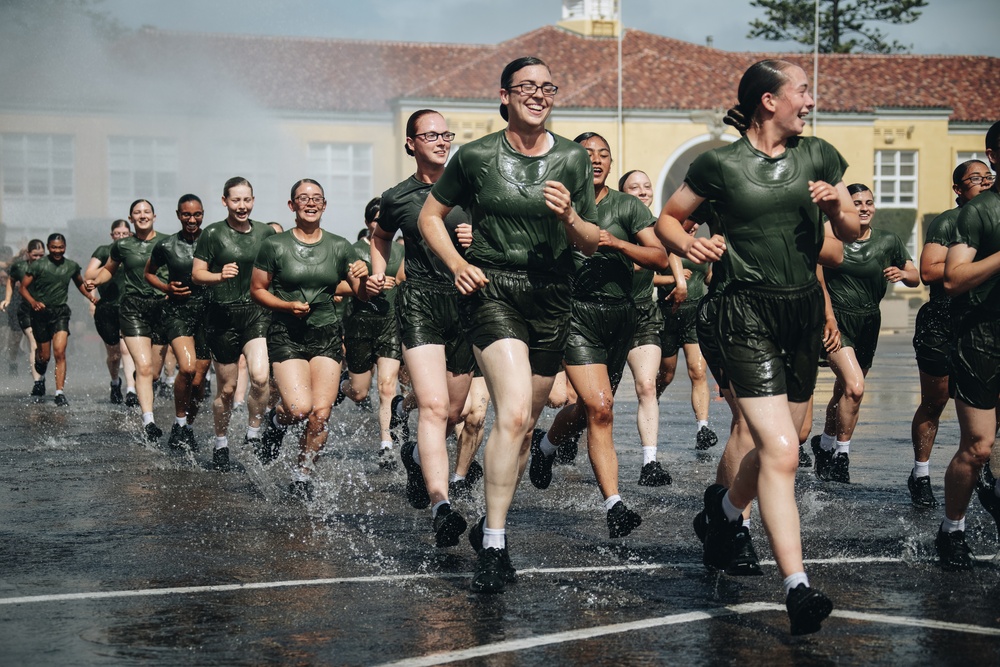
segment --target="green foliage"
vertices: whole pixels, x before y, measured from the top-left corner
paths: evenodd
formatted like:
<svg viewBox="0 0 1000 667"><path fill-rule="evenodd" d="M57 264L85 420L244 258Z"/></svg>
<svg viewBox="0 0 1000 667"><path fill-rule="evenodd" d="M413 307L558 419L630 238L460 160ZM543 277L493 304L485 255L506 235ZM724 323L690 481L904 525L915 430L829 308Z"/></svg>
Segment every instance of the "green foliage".
<svg viewBox="0 0 1000 667"><path fill-rule="evenodd" d="M886 33L868 24L875 23L908 24L917 20L921 14L919 10L927 5L927 0L819 0L820 8L819 51L823 53L846 53L855 52L878 53L898 53L908 51L913 45L904 45L897 41L888 42ZM765 18L752 20L748 38L762 38L773 41L793 41L812 48L815 32L815 0L751 0L751 5L765 11Z"/></svg>

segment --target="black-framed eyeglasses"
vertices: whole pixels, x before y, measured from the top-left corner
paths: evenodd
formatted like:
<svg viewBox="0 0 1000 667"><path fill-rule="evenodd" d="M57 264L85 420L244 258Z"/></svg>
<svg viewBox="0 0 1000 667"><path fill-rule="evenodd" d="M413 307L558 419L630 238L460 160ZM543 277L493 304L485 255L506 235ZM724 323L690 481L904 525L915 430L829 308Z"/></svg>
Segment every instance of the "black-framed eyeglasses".
<svg viewBox="0 0 1000 667"><path fill-rule="evenodd" d="M976 174L960 180L964 183L968 183L970 185L979 185L986 182L988 184L994 182L995 178L994 174L979 175L981 174Z"/></svg>
<svg viewBox="0 0 1000 667"><path fill-rule="evenodd" d="M324 195L315 195L311 196L303 194L295 197L295 201L300 204L304 205L309 204L322 204L326 201Z"/></svg>
<svg viewBox="0 0 1000 667"><path fill-rule="evenodd" d="M200 218L204 217L204 211L198 211L196 212L180 212L179 215L182 218Z"/></svg>
<svg viewBox="0 0 1000 667"><path fill-rule="evenodd" d="M545 83L540 86L534 83L529 82L509 86L507 90L511 91L518 90L522 96L529 96L534 94L540 89L544 97L553 97L558 91L558 86L550 83Z"/></svg>
<svg viewBox="0 0 1000 667"><path fill-rule="evenodd" d="M455 139L456 134L452 132L448 132L440 133L431 131L413 135L427 143L432 143L436 141L440 138L449 143Z"/></svg>

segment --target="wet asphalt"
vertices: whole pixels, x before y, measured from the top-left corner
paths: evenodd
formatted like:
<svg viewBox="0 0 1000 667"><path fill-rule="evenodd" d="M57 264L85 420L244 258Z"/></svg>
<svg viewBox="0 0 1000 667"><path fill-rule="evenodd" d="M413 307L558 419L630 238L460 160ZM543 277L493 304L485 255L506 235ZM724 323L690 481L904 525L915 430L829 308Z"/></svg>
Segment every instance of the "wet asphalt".
<svg viewBox="0 0 1000 667"><path fill-rule="evenodd" d="M279 460L264 469L242 445L241 414L229 436L240 470L223 474L210 469L210 416L206 410L195 426L202 448L191 454L141 442L138 414L109 405L99 340L90 335L71 336L69 408L55 407L51 395L41 403L26 399L31 378L0 375L0 664L9 665L341 665L412 664L523 665L790 664L813 665L1000 664L1000 569L996 523L973 499L966 530L978 560L973 572L945 573L934 562L933 538L943 511L912 508L905 484L912 462L909 425L920 394L908 331L882 336L851 450L851 485L821 482L810 469L800 469L797 486L810 582L833 598L836 610L817 635L790 637L780 581L759 521L754 520L754 543L764 563L764 577L735 578L704 569L690 522L712 480L722 444L706 453L696 452L688 382L682 368L661 402L660 458L675 480L669 487L638 487L641 450L635 428L636 403L627 377L618 395L615 429L624 500L644 517L642 526L626 539L609 540L600 495L582 449L575 465L556 467L552 487L541 492L523 480L508 522L509 546L520 580L500 596L473 595L468 585L476 560L464 537L459 547L435 549L429 510L412 510L404 499L405 472L378 470L376 417L347 402L334 410L327 453L320 461L315 501L302 503L285 494L294 449L290 436ZM942 498L943 474L959 436L954 410L948 405L930 464L934 490ZM813 432L818 432L833 376L821 370ZM471 498L454 504L472 522L484 509L481 482ZM724 401L712 400L711 423L724 442L729 417ZM171 401L157 399L157 422L170 424Z"/></svg>

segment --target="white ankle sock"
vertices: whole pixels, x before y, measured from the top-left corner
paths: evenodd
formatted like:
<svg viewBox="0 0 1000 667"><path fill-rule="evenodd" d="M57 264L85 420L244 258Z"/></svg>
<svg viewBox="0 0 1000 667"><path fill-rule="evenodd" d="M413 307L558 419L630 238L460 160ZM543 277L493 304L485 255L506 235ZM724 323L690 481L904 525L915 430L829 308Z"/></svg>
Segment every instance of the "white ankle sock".
<svg viewBox="0 0 1000 667"><path fill-rule="evenodd" d="M945 516L940 526L940 527L943 532L948 533L959 531L965 531L965 517L959 520L950 520Z"/></svg>
<svg viewBox="0 0 1000 667"><path fill-rule="evenodd" d="M841 441L837 440L835 447L835 453L838 454L842 453L849 454L851 440L845 441Z"/></svg>
<svg viewBox="0 0 1000 667"><path fill-rule="evenodd" d="M391 450L393 448L393 444L391 440L387 441L381 441L380 446L380 448L384 450L387 449Z"/></svg>
<svg viewBox="0 0 1000 667"><path fill-rule="evenodd" d="M453 473L451 477L450 482L464 481L466 478L465 476L461 476L456 473Z"/></svg>
<svg viewBox="0 0 1000 667"><path fill-rule="evenodd" d="M929 461L921 462L915 460L912 475L914 479L918 479L921 477L929 477Z"/></svg>
<svg viewBox="0 0 1000 667"><path fill-rule="evenodd" d="M542 439L539 446L540 451L547 457L551 456L557 451L557 447L553 444L549 438L548 434L547 432Z"/></svg>
<svg viewBox="0 0 1000 667"><path fill-rule="evenodd" d="M214 449L218 450L219 449L228 448L228 439L225 435L220 437L218 436L215 438Z"/></svg>
<svg viewBox="0 0 1000 667"><path fill-rule="evenodd" d="M154 416L152 412L143 412L142 415L142 422L144 426L150 423L154 423Z"/></svg>
<svg viewBox="0 0 1000 667"><path fill-rule="evenodd" d="M656 461L657 453L657 446L642 446L643 454L643 465Z"/></svg>
<svg viewBox="0 0 1000 667"><path fill-rule="evenodd" d="M824 432L821 434L820 441L820 447L824 450L829 451L833 451L836 441L835 436L829 435Z"/></svg>
<svg viewBox="0 0 1000 667"><path fill-rule="evenodd" d="M742 523L742 515L744 508L737 508L731 501L729 492L727 491L722 500L722 508L726 516L729 521L735 521L739 519Z"/></svg>
<svg viewBox="0 0 1000 667"><path fill-rule="evenodd" d="M259 437L260 433L260 427L247 427L246 438L255 438Z"/></svg>
<svg viewBox="0 0 1000 667"><path fill-rule="evenodd" d="M699 430L703 427L708 427L708 420L699 420L698 419L696 427L698 431Z"/></svg>
<svg viewBox="0 0 1000 667"><path fill-rule="evenodd" d="M186 416L184 417L175 417L175 423L180 426L186 426L187 424L187 420Z"/></svg>
<svg viewBox="0 0 1000 667"><path fill-rule="evenodd" d="M607 498L604 502L606 510L610 511L611 509L616 503L621 501L620 495L616 494Z"/></svg>
<svg viewBox="0 0 1000 667"><path fill-rule="evenodd" d="M803 572L798 572L788 576L783 582L784 590L786 597L791 590L795 588L800 584L804 584L809 588L809 581L807 575Z"/></svg>
<svg viewBox="0 0 1000 667"><path fill-rule="evenodd" d="M493 529L486 527L484 522L483 534L483 548L494 548L501 549L505 548L505 528L499 529Z"/></svg>
<svg viewBox="0 0 1000 667"><path fill-rule="evenodd" d="M751 526L751 519L748 517L743 520L743 524L742 525L749 530Z"/></svg>
<svg viewBox="0 0 1000 667"><path fill-rule="evenodd" d="M450 509L450 502L446 499L435 503L432 507L432 518L436 518L440 508L445 505L448 505Z"/></svg>

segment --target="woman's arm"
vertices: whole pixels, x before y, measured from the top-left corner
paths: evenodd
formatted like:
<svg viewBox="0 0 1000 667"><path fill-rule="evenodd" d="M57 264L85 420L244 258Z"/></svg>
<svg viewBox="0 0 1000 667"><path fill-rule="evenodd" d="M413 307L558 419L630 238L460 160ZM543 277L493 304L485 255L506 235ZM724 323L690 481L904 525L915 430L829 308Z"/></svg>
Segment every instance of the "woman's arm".
<svg viewBox="0 0 1000 667"><path fill-rule="evenodd" d="M599 247L609 247L619 251L635 263L646 269L654 270L664 270L667 266L667 253L656 237L651 226L637 233L636 238L640 244L635 244L619 239L611 234L604 230L600 230Z"/></svg>
<svg viewBox="0 0 1000 667"><path fill-rule="evenodd" d="M944 280L945 264L948 252L948 247L937 243L925 243L921 252L919 260L919 269L920 277L925 285L929 285L938 283Z"/></svg>
<svg viewBox="0 0 1000 667"><path fill-rule="evenodd" d="M119 267L119 262L109 258L93 278L86 281L95 288L110 281Z"/></svg>
<svg viewBox="0 0 1000 667"><path fill-rule="evenodd" d="M33 310L37 311L44 310L45 304L34 299L29 292L28 288L33 281L33 276L29 274L24 276L19 285L19 290L22 297L29 305Z"/></svg>
<svg viewBox="0 0 1000 667"><path fill-rule="evenodd" d="M887 280L894 283L900 282L909 287L915 287L920 284L918 272L911 260L907 260L902 270L895 266L891 266L885 269L883 273Z"/></svg>
<svg viewBox="0 0 1000 667"><path fill-rule="evenodd" d="M98 300L91 292L94 288L92 283L84 280L80 273L76 273L71 277L74 283L81 294L92 304L96 304Z"/></svg>
<svg viewBox="0 0 1000 667"><path fill-rule="evenodd" d="M455 277L455 285L461 294L469 294L481 288L488 282L483 272L465 260L455 248L444 224L444 219L452 208L444 205L431 193L426 199L420 214L418 223L421 235L428 246L448 267ZM596 249L596 233L594 246Z"/></svg>
<svg viewBox="0 0 1000 667"><path fill-rule="evenodd" d="M655 233L667 250L684 256L698 263L717 261L725 251L725 242L719 234L709 239L689 236L680 221L687 220L690 216L704 200L693 192L686 183L683 183L667 202L655 225Z"/></svg>
<svg viewBox="0 0 1000 667"><path fill-rule="evenodd" d="M947 294L952 296L964 293L980 285L991 277L1000 273L1000 252L994 253L975 262L977 250L963 243L959 243L949 247L947 255L944 276L944 287Z"/></svg>
<svg viewBox="0 0 1000 667"><path fill-rule="evenodd" d="M813 200L830 221L835 236L843 242L851 242L857 239L860 234L860 221L858 213L843 181L839 181L836 185L831 185L823 181L809 181L809 190Z"/></svg>
<svg viewBox="0 0 1000 667"><path fill-rule="evenodd" d="M557 181L546 181L543 190L543 194L547 205L564 225L564 229L570 242L573 247L588 256L596 252L600 239L600 229L596 224L586 221L579 217L572 205L572 196L568 189L561 183Z"/></svg>
<svg viewBox="0 0 1000 667"><path fill-rule="evenodd" d="M272 275L267 271L254 267L251 278L250 294L253 300L272 311L290 313L298 317L304 317L310 313L310 304L299 301L289 302L281 299L269 291L272 279Z"/></svg>
<svg viewBox="0 0 1000 667"><path fill-rule="evenodd" d="M224 265L220 273L214 273L209 270L208 263L204 260L194 257L192 265L192 282L197 285L204 286L216 285L237 276L239 272L238 264L234 262Z"/></svg>

